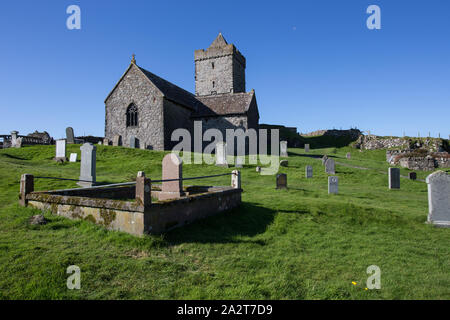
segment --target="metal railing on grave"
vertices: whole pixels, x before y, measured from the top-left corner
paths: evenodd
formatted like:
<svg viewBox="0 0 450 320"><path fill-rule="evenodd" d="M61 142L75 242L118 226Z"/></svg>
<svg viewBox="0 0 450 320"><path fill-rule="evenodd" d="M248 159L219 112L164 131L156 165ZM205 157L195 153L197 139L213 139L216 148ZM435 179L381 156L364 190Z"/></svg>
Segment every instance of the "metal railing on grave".
<svg viewBox="0 0 450 320"><path fill-rule="evenodd" d="M171 179L151 180L151 183L158 183L167 182L180 181L194 180L211 178L223 176L227 176L236 175L236 173L233 172L229 173L218 174L205 176L192 177L177 179ZM91 187L77 188L76 191L81 189L85 190L103 188L126 186L136 185L136 181L131 181L133 182L113 183L113 184L101 182L95 182L96 186ZM63 178L57 177L50 177L34 176L34 179L41 179L60 180L64 181L85 182L92 183L93 181L82 180L78 179ZM64 190L68 191L69 189ZM58 191L60 190L55 190Z"/></svg>

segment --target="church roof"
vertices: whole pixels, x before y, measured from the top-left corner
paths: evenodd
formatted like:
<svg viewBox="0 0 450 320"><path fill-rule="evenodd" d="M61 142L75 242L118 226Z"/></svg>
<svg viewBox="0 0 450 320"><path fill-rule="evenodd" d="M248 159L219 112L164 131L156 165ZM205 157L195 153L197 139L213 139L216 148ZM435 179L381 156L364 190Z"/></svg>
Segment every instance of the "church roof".
<svg viewBox="0 0 450 320"><path fill-rule="evenodd" d="M246 93L231 93L207 96L199 96L195 97L203 104L199 104L197 112L193 115L196 117L211 116L223 115L240 114L245 114L248 110L254 97L254 91Z"/></svg>
<svg viewBox="0 0 450 320"><path fill-rule="evenodd" d="M197 106L199 103L195 96L191 93L158 76L143 68L138 67L144 74L163 94L166 98L186 107L193 110L197 109Z"/></svg>

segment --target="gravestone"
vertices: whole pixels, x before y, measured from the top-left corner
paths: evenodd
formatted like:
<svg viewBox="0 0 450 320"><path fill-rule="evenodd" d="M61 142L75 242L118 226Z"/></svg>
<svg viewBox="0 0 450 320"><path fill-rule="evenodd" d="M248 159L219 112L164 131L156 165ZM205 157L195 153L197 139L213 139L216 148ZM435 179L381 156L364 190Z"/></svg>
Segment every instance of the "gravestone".
<svg viewBox="0 0 450 320"><path fill-rule="evenodd" d="M349 151L346 155L347 160L348 159L351 159L351 154Z"/></svg>
<svg viewBox="0 0 450 320"><path fill-rule="evenodd" d="M119 135L115 135L113 138L113 146L121 146L122 142L121 144L121 136Z"/></svg>
<svg viewBox="0 0 450 320"><path fill-rule="evenodd" d="M442 171L437 171L427 176L426 181L428 188L428 198L429 210L428 217L427 221L437 226L444 227L450 227L450 175Z"/></svg>
<svg viewBox="0 0 450 320"><path fill-rule="evenodd" d="M215 158L216 156L216 166L227 167L228 167L228 164L226 158L226 143L221 141L216 143Z"/></svg>
<svg viewBox="0 0 450 320"><path fill-rule="evenodd" d="M285 174L277 174L276 179L276 189L287 189L287 175Z"/></svg>
<svg viewBox="0 0 450 320"><path fill-rule="evenodd" d="M231 180L231 186L236 189L241 189L241 176L240 171L236 170L234 170L232 171Z"/></svg>
<svg viewBox="0 0 450 320"><path fill-rule="evenodd" d="M410 172L409 175L409 179L411 180L415 180L417 179L417 175L416 172Z"/></svg>
<svg viewBox="0 0 450 320"><path fill-rule="evenodd" d="M338 194L338 177L336 176L329 176L328 179L328 194Z"/></svg>
<svg viewBox="0 0 450 320"><path fill-rule="evenodd" d="M287 141L280 141L280 156L283 157L288 157L287 148Z"/></svg>
<svg viewBox="0 0 450 320"><path fill-rule="evenodd" d="M330 158L326 160L325 165L325 172L328 174L335 174L335 160Z"/></svg>
<svg viewBox="0 0 450 320"><path fill-rule="evenodd" d="M130 136L129 141L129 147L132 148L136 148L136 140L135 136Z"/></svg>
<svg viewBox="0 0 450 320"><path fill-rule="evenodd" d="M77 183L79 186L86 187L92 187L96 182L96 146L91 143L84 143L80 148L81 152L81 156L80 175L79 180L84 180Z"/></svg>
<svg viewBox="0 0 450 320"><path fill-rule="evenodd" d="M310 144L305 144L304 148L304 152L306 153L310 151Z"/></svg>
<svg viewBox="0 0 450 320"><path fill-rule="evenodd" d="M64 139L59 139L61 140L56 140L56 154L54 160L59 161L65 161L67 160L66 155L66 140Z"/></svg>
<svg viewBox="0 0 450 320"><path fill-rule="evenodd" d="M98 141L98 145L102 145L102 141Z"/></svg>
<svg viewBox="0 0 450 320"><path fill-rule="evenodd" d="M256 172L260 173L261 171L261 167L259 166L256 167Z"/></svg>
<svg viewBox="0 0 450 320"><path fill-rule="evenodd" d="M77 162L77 153L71 153L70 156L69 161L72 162Z"/></svg>
<svg viewBox="0 0 450 320"><path fill-rule="evenodd" d="M22 137L18 137L16 140L15 144L15 148L21 148L22 146L23 139Z"/></svg>
<svg viewBox="0 0 450 320"><path fill-rule="evenodd" d="M281 160L280 162L280 166L287 167L288 167L288 160Z"/></svg>
<svg viewBox="0 0 450 320"><path fill-rule="evenodd" d="M104 145L108 146L110 143L109 139L108 138L104 138L103 141L103 145Z"/></svg>
<svg viewBox="0 0 450 320"><path fill-rule="evenodd" d="M162 187L161 191L158 196L158 199L161 200L174 199L179 198L184 195L182 184L182 160L179 156L174 153L169 153L163 158L162 165L162 180L178 179L179 180L162 182Z"/></svg>
<svg viewBox="0 0 450 320"><path fill-rule="evenodd" d="M72 127L67 127L66 130L66 140L68 144L74 144L75 140L74 135L74 131Z"/></svg>
<svg viewBox="0 0 450 320"><path fill-rule="evenodd" d="M18 133L20 132L16 131L11 131L11 146L14 147L15 147L17 138L18 138Z"/></svg>
<svg viewBox="0 0 450 320"><path fill-rule="evenodd" d="M141 148L139 149L146 150L147 148L147 146L145 142L140 142L139 147Z"/></svg>
<svg viewBox="0 0 450 320"><path fill-rule="evenodd" d="M306 178L312 178L313 176L313 167L309 165L307 165L305 169L305 172Z"/></svg>
<svg viewBox="0 0 450 320"><path fill-rule="evenodd" d="M388 169L389 179L389 189L400 189L400 169L398 168L390 168Z"/></svg>
<svg viewBox="0 0 450 320"><path fill-rule="evenodd" d="M322 158L322 165L326 165L325 164L328 158L327 155L324 155Z"/></svg>

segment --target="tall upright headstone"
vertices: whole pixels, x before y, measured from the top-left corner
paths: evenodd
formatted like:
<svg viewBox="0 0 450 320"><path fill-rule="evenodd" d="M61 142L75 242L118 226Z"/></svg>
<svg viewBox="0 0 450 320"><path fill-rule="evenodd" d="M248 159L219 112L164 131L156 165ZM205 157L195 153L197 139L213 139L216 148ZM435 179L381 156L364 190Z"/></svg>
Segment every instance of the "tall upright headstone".
<svg viewBox="0 0 450 320"><path fill-rule="evenodd" d="M321 160L322 160L322 165L326 165L325 164L328 159L327 155L324 155Z"/></svg>
<svg viewBox="0 0 450 320"><path fill-rule="evenodd" d="M64 139L58 139L60 140L56 140L56 154L54 160L59 161L65 161L67 160L66 155L66 140Z"/></svg>
<svg viewBox="0 0 450 320"><path fill-rule="evenodd" d="M184 195L182 184L182 160L177 154L173 153L169 153L163 158L162 165L162 180L175 180L173 181L163 181L161 191L158 196L158 200L163 200L179 198Z"/></svg>
<svg viewBox="0 0 450 320"><path fill-rule="evenodd" d="M129 147L132 148L136 148L136 137L133 135L129 137Z"/></svg>
<svg viewBox="0 0 450 320"><path fill-rule="evenodd" d="M450 227L450 175L442 171L437 171L427 176L426 181L428 188L428 198L429 210L428 217L427 221L437 226L446 227Z"/></svg>
<svg viewBox="0 0 450 320"><path fill-rule="evenodd" d="M226 143L222 141L216 143L215 155L216 159L216 166L219 166L228 167L228 164L226 158Z"/></svg>
<svg viewBox="0 0 450 320"><path fill-rule="evenodd" d="M236 189L241 189L241 176L240 171L236 170L234 170L232 171L231 180L231 186Z"/></svg>
<svg viewBox="0 0 450 320"><path fill-rule="evenodd" d="M84 180L77 183L77 184L83 187L90 187L96 184L96 146L91 143L84 143L80 148L81 152L81 156L80 175L79 180Z"/></svg>
<svg viewBox="0 0 450 320"><path fill-rule="evenodd" d="M328 193L331 194L338 194L338 177L336 176L329 176L328 179Z"/></svg>
<svg viewBox="0 0 450 320"><path fill-rule="evenodd" d="M122 142L121 144L121 136L119 135L115 135L113 138L113 146L121 146Z"/></svg>
<svg viewBox="0 0 450 320"><path fill-rule="evenodd" d="M20 132L16 131L11 131L11 147L15 147L17 142L18 137L18 133Z"/></svg>
<svg viewBox="0 0 450 320"><path fill-rule="evenodd" d="M68 144L74 144L75 140L74 133L74 131L72 127L67 127L66 130L66 140Z"/></svg>
<svg viewBox="0 0 450 320"><path fill-rule="evenodd" d="M325 163L325 172L328 174L335 174L335 163L334 159L328 158Z"/></svg>
<svg viewBox="0 0 450 320"><path fill-rule="evenodd" d="M305 169L305 174L306 178L312 178L313 176L313 167L309 165L307 165Z"/></svg>
<svg viewBox="0 0 450 320"><path fill-rule="evenodd" d="M287 187L287 175L282 173L283 174L277 174L276 179L276 189L286 189Z"/></svg>
<svg viewBox="0 0 450 320"><path fill-rule="evenodd" d="M305 144L304 148L304 152L307 153L310 151L310 144Z"/></svg>
<svg viewBox="0 0 450 320"><path fill-rule="evenodd" d="M104 145L108 146L110 143L109 139L108 138L104 138L103 141L103 145Z"/></svg>
<svg viewBox="0 0 450 320"><path fill-rule="evenodd" d="M283 157L288 157L287 146L287 141L280 141L280 156Z"/></svg>
<svg viewBox="0 0 450 320"><path fill-rule="evenodd" d="M390 189L400 189L400 169L398 168L389 168L388 170L389 188Z"/></svg>

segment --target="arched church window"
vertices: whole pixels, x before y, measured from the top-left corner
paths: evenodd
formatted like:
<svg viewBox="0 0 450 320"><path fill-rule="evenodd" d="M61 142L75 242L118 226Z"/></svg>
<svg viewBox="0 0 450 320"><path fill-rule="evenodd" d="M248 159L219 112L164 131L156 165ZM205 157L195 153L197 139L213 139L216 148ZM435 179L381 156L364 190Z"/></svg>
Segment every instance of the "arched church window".
<svg viewBox="0 0 450 320"><path fill-rule="evenodd" d="M126 126L129 127L133 127L138 126L138 112L137 107L133 104L132 104L127 108L126 115Z"/></svg>

